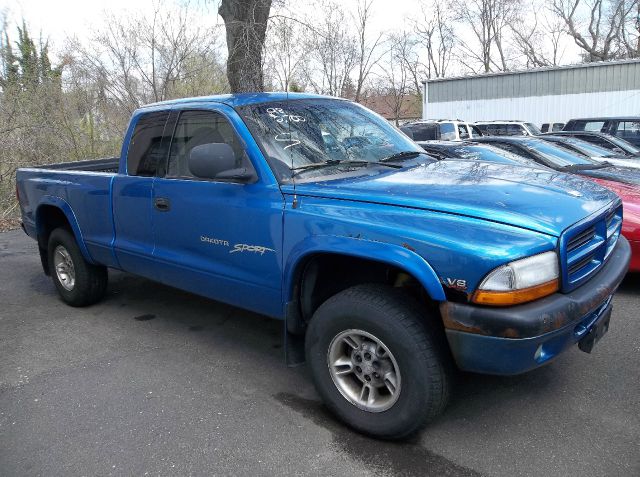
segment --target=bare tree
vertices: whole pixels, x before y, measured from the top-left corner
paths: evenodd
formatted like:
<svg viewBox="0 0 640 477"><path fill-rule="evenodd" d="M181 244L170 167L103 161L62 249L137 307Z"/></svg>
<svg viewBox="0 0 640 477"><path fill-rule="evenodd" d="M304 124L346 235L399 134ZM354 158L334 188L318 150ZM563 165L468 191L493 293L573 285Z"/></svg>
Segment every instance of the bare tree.
<svg viewBox="0 0 640 477"><path fill-rule="evenodd" d="M414 30L420 39L426 49L428 58L427 73L428 78L445 76L451 60L455 37L453 26L453 15L443 0L435 0L428 3L421 1L421 8L422 20L414 22Z"/></svg>
<svg viewBox="0 0 640 477"><path fill-rule="evenodd" d="M104 29L100 30L89 46L85 47L75 39L69 43L68 50L82 63L84 71L92 75L95 82L101 84L105 95L118 102L124 111L130 112L142 104L164 100L176 96L178 85L200 76L203 69L211 73L220 69L217 59L217 35L215 29L201 26L195 16L195 12L184 6L179 9L166 9L158 3L155 10L149 15L137 15L127 18L113 15L106 17Z"/></svg>
<svg viewBox="0 0 640 477"><path fill-rule="evenodd" d="M369 24L372 14L372 10L373 0L359 0L357 7L357 16L355 19L356 25L358 54L357 55L357 76L355 92L355 101L360 103L365 83L372 69L380 60L381 56L378 52L384 34L380 33L371 42L368 37Z"/></svg>
<svg viewBox="0 0 640 477"><path fill-rule="evenodd" d="M218 12L225 22L227 46L228 50L227 75L232 92L264 91L263 64L263 50L267 26L272 0L222 0Z"/></svg>
<svg viewBox="0 0 640 477"><path fill-rule="evenodd" d="M306 72L306 79L309 84L316 92L336 96L352 96L356 93L351 78L352 73L358 64L358 56L356 39L350 34L350 26L343 21L347 16L339 3L329 0L321 0L317 5L317 15L321 12L322 18L313 21L314 29L308 43L305 47L309 53L310 65Z"/></svg>
<svg viewBox="0 0 640 477"><path fill-rule="evenodd" d="M640 0L618 0L623 4L620 11L622 16L619 34L619 46L621 56L629 58L636 58L640 57Z"/></svg>
<svg viewBox="0 0 640 477"><path fill-rule="evenodd" d="M265 75L268 80L276 83L279 90L288 91L293 87L300 87L295 81L299 76L299 69L305 64L308 53L305 48L305 43L303 39L304 33L308 32L308 28L294 19L284 16L275 16L271 19L267 34L265 60Z"/></svg>
<svg viewBox="0 0 640 477"><path fill-rule="evenodd" d="M408 48L407 44L410 40L410 35L403 31L402 33L391 35L389 39L390 46L384 57L376 87L376 97L383 107L391 113L387 119L393 120L397 126L406 111L407 100L411 95L411 81L404 57Z"/></svg>
<svg viewBox="0 0 640 477"><path fill-rule="evenodd" d="M510 27L513 38L514 48L524 57L524 67L529 68L552 66L557 66L562 58L561 42L564 32L561 21L555 15L541 14L534 8L524 16L517 18Z"/></svg>
<svg viewBox="0 0 640 477"><path fill-rule="evenodd" d="M583 50L583 59L588 62L607 60L620 56L617 46L622 26L630 8L628 3L616 0L612 1L602 0L552 0L552 9L564 23L568 35L573 39L577 46Z"/></svg>
<svg viewBox="0 0 640 477"><path fill-rule="evenodd" d="M513 22L517 14L520 2L519 0L456 0L456 8L458 12L457 20L463 25L469 27L472 34L472 41L468 41L462 36L457 36L464 54L458 55L459 61L466 67L475 72L479 70L473 63L480 63L480 72L490 72L496 70L503 71L509 68L509 63L506 52L505 33L509 24Z"/></svg>

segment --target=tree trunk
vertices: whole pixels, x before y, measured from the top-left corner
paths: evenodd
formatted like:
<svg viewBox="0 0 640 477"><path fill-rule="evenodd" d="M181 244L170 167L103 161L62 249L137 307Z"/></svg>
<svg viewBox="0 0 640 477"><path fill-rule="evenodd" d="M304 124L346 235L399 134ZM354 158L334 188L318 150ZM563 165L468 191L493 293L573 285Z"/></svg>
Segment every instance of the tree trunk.
<svg viewBox="0 0 640 477"><path fill-rule="evenodd" d="M264 84L262 66L262 57L268 18L272 0L222 0L218 12L225 22L227 46L228 48L227 75L232 93L243 92L255 92L264 90Z"/></svg>

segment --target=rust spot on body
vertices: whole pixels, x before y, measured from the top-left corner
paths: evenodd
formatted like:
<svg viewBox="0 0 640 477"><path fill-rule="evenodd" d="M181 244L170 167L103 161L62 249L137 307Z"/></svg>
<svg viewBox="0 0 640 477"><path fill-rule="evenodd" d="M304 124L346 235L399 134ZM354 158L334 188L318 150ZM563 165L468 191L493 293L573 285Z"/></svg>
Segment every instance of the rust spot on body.
<svg viewBox="0 0 640 477"><path fill-rule="evenodd" d="M407 243L403 243L400 245L404 248L409 250L413 252L416 252L416 249Z"/></svg>

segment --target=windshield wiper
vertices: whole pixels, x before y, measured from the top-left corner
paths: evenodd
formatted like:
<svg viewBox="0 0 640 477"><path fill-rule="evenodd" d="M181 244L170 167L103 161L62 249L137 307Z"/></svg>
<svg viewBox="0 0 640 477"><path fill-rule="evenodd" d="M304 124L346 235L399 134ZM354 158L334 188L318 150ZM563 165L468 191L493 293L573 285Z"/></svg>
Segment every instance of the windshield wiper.
<svg viewBox="0 0 640 477"><path fill-rule="evenodd" d="M396 153L381 159L379 162L386 163L395 161L408 159L416 157L421 154L430 155L425 151L404 151Z"/></svg>
<svg viewBox="0 0 640 477"><path fill-rule="evenodd" d="M559 170L562 171L569 171L590 170L599 169L611 166L611 163L604 163L600 164L572 164L560 167Z"/></svg>
<svg viewBox="0 0 640 477"><path fill-rule="evenodd" d="M290 170L295 171L292 177L294 177L303 172L310 170L319 169L327 167L340 166L361 166L378 165L395 169L403 167L400 165L390 164L379 161L353 160L340 160L332 159L319 163L309 164L293 168Z"/></svg>

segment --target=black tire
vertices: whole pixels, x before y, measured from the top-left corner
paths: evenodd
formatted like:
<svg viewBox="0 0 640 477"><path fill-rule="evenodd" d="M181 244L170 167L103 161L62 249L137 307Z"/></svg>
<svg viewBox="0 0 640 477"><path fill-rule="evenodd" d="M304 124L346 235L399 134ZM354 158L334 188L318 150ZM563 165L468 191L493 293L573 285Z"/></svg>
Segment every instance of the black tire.
<svg viewBox="0 0 640 477"><path fill-rule="evenodd" d="M105 293L108 280L107 267L93 265L86 261L82 254L72 233L64 228L57 228L51 233L48 243L48 261L50 273L57 290L64 302L75 307L89 306L101 300ZM70 289L66 289L56 271L54 259L55 252L58 247L62 247L69 254L73 267L75 282Z"/></svg>
<svg viewBox="0 0 640 477"><path fill-rule="evenodd" d="M342 420L357 431L379 438L388 439L403 439L415 433L443 411L448 401L450 358L441 341L442 333L432 329L424 308L418 306L411 296L399 289L377 284L367 284L352 287L333 296L319 307L310 321L306 335L306 357L317 390L327 407ZM346 398L338 388L329 370L329 352L333 339L347 330L362 330L383 342L395 359L401 379L401 383L397 399L388 409L376 412L361 409Z"/></svg>

